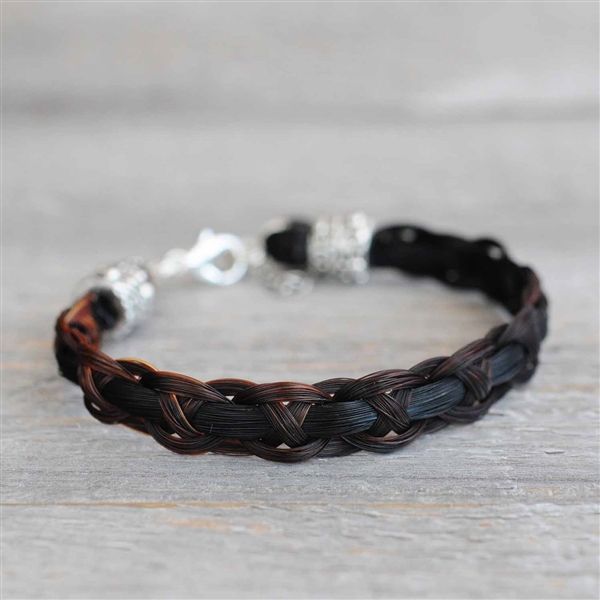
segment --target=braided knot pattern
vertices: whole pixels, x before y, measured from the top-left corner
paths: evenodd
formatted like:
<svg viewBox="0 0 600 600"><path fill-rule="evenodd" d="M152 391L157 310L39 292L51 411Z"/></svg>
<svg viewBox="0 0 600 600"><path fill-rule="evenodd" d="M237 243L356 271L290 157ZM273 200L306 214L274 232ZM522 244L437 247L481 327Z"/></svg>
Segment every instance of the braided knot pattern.
<svg viewBox="0 0 600 600"><path fill-rule="evenodd" d="M466 423L478 419L504 394L514 381L528 378L536 362L539 333L537 310L525 310L510 324L493 329L488 335L465 346L451 356L428 359L409 369L379 371L357 379L343 378L328 379L311 385L291 382L259 383L238 379L220 379L204 382L182 374L162 371L143 361L131 359L115 360L96 348L97 333L91 316L81 320L81 313L88 313L91 298L86 297L76 307L76 321L68 310L58 319L56 348L63 374L76 380L83 390L85 406L93 416L104 423L120 423L149 434L162 445L175 452L194 455L208 451L230 454L253 454L265 459L286 462L296 462L316 456L344 455L360 450L388 452L398 449L424 433L438 429L450 423Z"/></svg>
<svg viewBox="0 0 600 600"><path fill-rule="evenodd" d="M289 382L259 383L238 379L201 381L182 374L160 370L140 359L113 359L99 349L104 323L96 308L98 297L92 290L59 316L56 325L55 352L62 375L81 385L87 410L102 423L119 423L151 435L158 443L179 454L197 454L209 451L237 455L250 454L279 462L297 462L316 456L339 456L362 450L384 453L394 451L425 433L435 431L451 423L469 423L482 417L513 385L527 381L536 370L540 346L547 329L547 302L534 271L512 263L499 243L487 239L469 242L453 237L432 234L421 229L398 226L377 232L371 247L371 265L398 267L412 274L429 275L458 287L477 287L506 306L515 315L510 322L494 328L484 337L468 344L450 356L431 358L410 368L379 371L357 379L335 378L309 384ZM291 231L292 236L305 235L302 229Z"/></svg>

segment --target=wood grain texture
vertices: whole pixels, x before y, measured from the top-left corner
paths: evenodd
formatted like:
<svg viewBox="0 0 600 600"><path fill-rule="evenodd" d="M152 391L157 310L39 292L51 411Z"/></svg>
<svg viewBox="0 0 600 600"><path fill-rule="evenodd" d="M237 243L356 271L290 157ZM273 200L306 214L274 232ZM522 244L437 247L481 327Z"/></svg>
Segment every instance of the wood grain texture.
<svg viewBox="0 0 600 600"><path fill-rule="evenodd" d="M249 5L239 10L211 5L57 4L3 6L5 105L3 140L2 475L2 594L4 598L345 597L594 598L598 596L598 440L598 132L594 109L598 70L593 27L597 6L560 4L339 6ZM249 458L176 456L131 430L98 424L84 410L79 389L58 377L51 352L53 319L69 300L74 283L98 263L134 253L153 257L171 246L189 244L202 226L250 235L272 216L364 209L382 222L413 222L470 236L491 235L502 240L517 260L536 266L551 300L550 331L535 380L505 397L485 419L471 426L448 428L387 457L367 453L286 466ZM284 302L249 281L225 290L191 285L163 292L154 319L130 338L106 348L115 356L141 356L162 368L178 370L204 379L233 375L258 381L289 379L311 382L335 375L358 376L381 368L408 367L426 357L450 353L506 317L476 293L457 293L437 284L384 272L360 289L324 285L308 296Z"/></svg>

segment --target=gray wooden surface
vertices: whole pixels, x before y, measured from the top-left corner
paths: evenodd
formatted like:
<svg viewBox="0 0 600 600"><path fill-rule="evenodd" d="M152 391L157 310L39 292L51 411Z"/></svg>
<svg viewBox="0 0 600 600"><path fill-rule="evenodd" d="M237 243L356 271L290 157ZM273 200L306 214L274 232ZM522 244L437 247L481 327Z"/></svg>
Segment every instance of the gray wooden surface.
<svg viewBox="0 0 600 600"><path fill-rule="evenodd" d="M593 3L251 4L87 3L3 3L3 58L2 591L3 598L346 597L594 598L598 596L598 254L597 5ZM100 425L85 412L78 389L57 376L51 350L53 321L77 279L99 263L133 253L153 256L172 246L190 243L204 225L247 235L278 214L312 214L361 208L382 221L415 222L476 236L487 234L500 237L519 260L533 264L540 272L551 301L551 331L536 379L503 399L485 419L471 426L448 428L387 457L364 453L286 467L252 458L178 457L128 429ZM313 381L336 375L357 376L380 368L409 366L426 357L452 352L505 317L477 294L448 291L434 283L382 273L367 288L347 289L324 285L309 296L283 302L249 281L223 291L192 285L161 296L155 319L134 336L107 349L116 356L142 356L164 369L177 369L201 378L236 376L262 381L286 379Z"/></svg>

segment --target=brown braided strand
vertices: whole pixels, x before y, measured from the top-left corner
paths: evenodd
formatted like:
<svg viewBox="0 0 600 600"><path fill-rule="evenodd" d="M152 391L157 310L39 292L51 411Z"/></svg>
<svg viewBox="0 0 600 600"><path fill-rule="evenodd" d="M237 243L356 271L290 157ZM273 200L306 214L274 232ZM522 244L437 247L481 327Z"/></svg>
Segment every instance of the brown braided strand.
<svg viewBox="0 0 600 600"><path fill-rule="evenodd" d="M448 236L438 236L413 227L418 236L410 236L411 249L399 247L397 227L378 231L371 252L372 266L394 266L414 274L430 275L444 280L450 267L459 273L458 281L453 270L452 285L478 288L505 305L515 316L509 323L493 328L484 338L471 342L450 356L428 359L408 369L378 371L357 379L337 378L310 384L287 382L259 384L239 379L220 379L204 382L182 374L159 370L144 361L131 359L116 360L101 352L102 320L98 315L97 294L90 291L59 316L56 325L55 351L62 375L81 385L87 410L102 423L120 423L151 435L158 443L179 454L200 454L208 451L236 455L252 454L271 461L298 462L317 456L339 456L362 450L390 453L427 432L432 432L450 423L469 423L483 416L514 384L529 380L537 365L540 344L546 333L547 304L534 271L511 262L502 248L502 256L488 259L489 246L502 247L489 240L469 242Z"/></svg>

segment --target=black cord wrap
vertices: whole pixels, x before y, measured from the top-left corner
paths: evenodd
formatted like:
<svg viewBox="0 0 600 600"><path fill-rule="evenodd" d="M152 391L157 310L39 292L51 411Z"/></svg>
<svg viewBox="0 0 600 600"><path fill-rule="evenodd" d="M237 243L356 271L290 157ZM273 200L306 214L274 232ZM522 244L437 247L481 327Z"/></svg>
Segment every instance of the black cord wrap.
<svg viewBox="0 0 600 600"><path fill-rule="evenodd" d="M513 262L499 243L489 239L469 241L453 236L435 234L415 226L394 226L378 230L373 237L369 256L371 267L394 267L413 275L433 277L453 287L479 289L513 313L513 320L491 330L485 337L466 345L451 356L429 359L409 369L380 371L358 379L336 378L309 385L284 382L257 384L246 380L227 379L202 382L181 374L160 371L142 361L112 359L98 350L103 327L108 323L106 300L92 291L59 317L56 327L56 354L62 374L83 387L86 406L95 417L106 423L122 423L152 435L158 442L179 453L221 452L231 454L254 454L270 460L293 462L316 456L344 455L361 449L379 452L394 451L422 434L455 422L466 423L480 418L511 387L530 378L536 369L540 345L547 332L547 302L534 271ZM297 268L306 267L309 225L298 221L266 238L267 253L278 262Z"/></svg>

